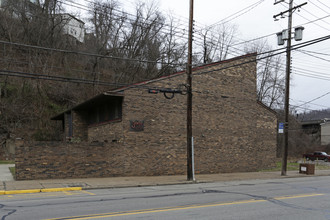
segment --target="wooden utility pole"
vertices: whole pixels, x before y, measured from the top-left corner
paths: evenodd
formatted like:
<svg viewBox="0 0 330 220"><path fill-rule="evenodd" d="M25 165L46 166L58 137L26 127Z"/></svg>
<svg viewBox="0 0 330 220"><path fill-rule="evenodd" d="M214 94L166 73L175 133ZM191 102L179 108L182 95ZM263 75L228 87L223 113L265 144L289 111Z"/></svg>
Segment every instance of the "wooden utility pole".
<svg viewBox="0 0 330 220"><path fill-rule="evenodd" d="M190 12L189 21L188 52L187 74L187 180L190 181L194 180L194 174L192 162L193 155L192 154L192 50L193 28L193 4L194 4L193 0L190 0Z"/></svg>
<svg viewBox="0 0 330 220"><path fill-rule="evenodd" d="M291 45L292 25L292 13L293 0L289 0L289 8L288 15L289 13L288 20L288 35L286 53L286 75L285 96L285 115L284 136L284 147L282 161L282 170L281 175L284 176L286 175L287 169L288 146L288 139L289 133L288 135L289 123L289 97L290 83L291 63Z"/></svg>
<svg viewBox="0 0 330 220"><path fill-rule="evenodd" d="M293 7L293 0L289 0L289 9L285 11L273 16L276 22L278 16L283 17L283 14L288 13L288 24L287 37L283 30L283 32L277 33L278 39L278 45L283 45L285 40L287 40L286 55L286 72L285 95L285 104L284 109L285 113L284 136L284 142L282 162L282 170L281 175L285 177L287 170L288 145L289 139L289 107L290 85L291 62L291 50L292 28L292 15L295 10L307 4L307 2ZM303 27L295 27L295 40L302 40L302 33ZM278 0L273 4L277 4L282 2L285 0Z"/></svg>

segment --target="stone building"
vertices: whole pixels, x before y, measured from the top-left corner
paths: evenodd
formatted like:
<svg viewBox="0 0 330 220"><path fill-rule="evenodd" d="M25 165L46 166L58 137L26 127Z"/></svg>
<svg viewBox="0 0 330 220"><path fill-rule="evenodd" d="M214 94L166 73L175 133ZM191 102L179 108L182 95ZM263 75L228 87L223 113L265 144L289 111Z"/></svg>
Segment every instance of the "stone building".
<svg viewBox="0 0 330 220"><path fill-rule="evenodd" d="M36 166L41 163L46 164L32 175L30 170L25 173L23 179L27 176L34 176L29 178L46 178L39 173L47 174L47 167L57 170L65 170L55 177L86 177L148 175L173 175L186 173L186 109L187 97L183 94L175 93L173 99L171 93L149 93L150 88L156 91L164 89L183 89L182 85L186 83L186 75L185 71L106 92L99 95L64 112L52 118L63 122L63 138L79 144L70 144L63 142L60 149L46 144L40 148L43 160L47 160L48 155L57 154L45 162L35 158L29 158L35 162L30 167ZM193 130L195 154L195 173L213 173L255 171L259 169L274 166L276 155L276 148L277 122L276 113L256 100L256 54L250 54L228 60L193 68ZM27 145L18 152L23 157L34 157ZM49 161L56 159L62 162L50 166ZM28 166L20 164L23 171ZM53 178L52 174L48 174L48 178Z"/></svg>

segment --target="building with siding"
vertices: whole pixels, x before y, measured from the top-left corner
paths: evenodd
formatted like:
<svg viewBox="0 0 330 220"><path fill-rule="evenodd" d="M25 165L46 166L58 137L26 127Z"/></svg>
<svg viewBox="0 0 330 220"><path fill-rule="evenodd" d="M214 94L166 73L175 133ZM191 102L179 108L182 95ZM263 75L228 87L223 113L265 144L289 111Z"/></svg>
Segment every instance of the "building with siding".
<svg viewBox="0 0 330 220"><path fill-rule="evenodd" d="M330 118L325 118L321 124L320 123L321 131L321 145L330 145Z"/></svg>
<svg viewBox="0 0 330 220"><path fill-rule="evenodd" d="M69 14L62 14L58 15L62 21L63 29L63 33L70 36L74 38L79 42L82 43L84 42L85 32L85 24L84 22Z"/></svg>

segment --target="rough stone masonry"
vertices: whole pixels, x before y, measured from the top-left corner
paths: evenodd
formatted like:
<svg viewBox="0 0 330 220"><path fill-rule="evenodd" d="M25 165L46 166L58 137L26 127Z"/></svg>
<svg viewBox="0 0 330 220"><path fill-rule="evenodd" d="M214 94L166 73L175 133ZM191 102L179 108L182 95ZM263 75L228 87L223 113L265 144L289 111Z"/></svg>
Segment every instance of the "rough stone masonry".
<svg viewBox="0 0 330 220"><path fill-rule="evenodd" d="M186 134L186 95L177 94L171 99L165 98L162 93L156 94L150 94L146 88L177 88L181 85L186 83L186 76L183 72L108 92L122 94L122 114L120 120L110 121L98 124L89 124L87 118L88 110L70 109L73 114L73 137L81 141L77 143L22 143L16 150L16 179L24 179L69 178L91 177L128 176L161 175L172 175L185 174L187 169ZM244 56L195 68L193 72L193 130L195 154L195 173L200 174L213 173L253 171L274 166L276 155L277 118L275 112L256 100L256 54L249 54ZM131 130L132 122L140 122L140 130ZM67 122L63 116L65 125L64 136L68 129Z"/></svg>

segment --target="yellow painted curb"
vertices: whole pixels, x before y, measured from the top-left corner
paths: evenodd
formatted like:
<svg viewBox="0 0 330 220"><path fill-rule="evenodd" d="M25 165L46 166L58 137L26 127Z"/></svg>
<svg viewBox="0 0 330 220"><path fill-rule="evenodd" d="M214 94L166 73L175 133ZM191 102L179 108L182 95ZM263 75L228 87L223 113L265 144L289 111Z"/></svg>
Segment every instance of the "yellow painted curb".
<svg viewBox="0 0 330 220"><path fill-rule="evenodd" d="M39 193L42 191L39 189L31 189L29 190L18 190L4 191L5 196L6 195L13 194L19 194L34 193Z"/></svg>
<svg viewBox="0 0 330 220"><path fill-rule="evenodd" d="M65 188L51 188L39 189L21 190L16 190L4 191L0 191L0 195L20 194L34 193L47 192L53 192L70 191L81 191L82 189L82 187L69 187Z"/></svg>
<svg viewBox="0 0 330 220"><path fill-rule="evenodd" d="M69 191L81 191L82 189L82 187L68 187L66 188L49 188L41 189L41 192L54 192Z"/></svg>

